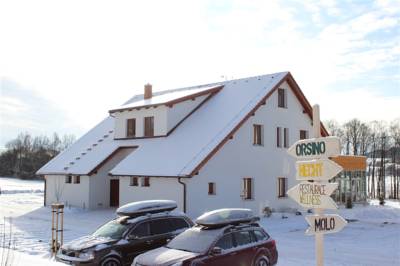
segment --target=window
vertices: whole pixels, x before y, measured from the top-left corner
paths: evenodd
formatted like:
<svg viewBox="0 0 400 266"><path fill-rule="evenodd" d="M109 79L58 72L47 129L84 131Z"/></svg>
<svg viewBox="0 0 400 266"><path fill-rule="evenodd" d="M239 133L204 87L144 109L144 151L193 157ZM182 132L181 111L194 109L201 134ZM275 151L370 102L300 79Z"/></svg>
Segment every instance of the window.
<svg viewBox="0 0 400 266"><path fill-rule="evenodd" d="M65 177L65 183L72 183L72 177L73 176L69 175Z"/></svg>
<svg viewBox="0 0 400 266"><path fill-rule="evenodd" d="M253 198L252 193L252 178L243 178L243 199L248 200Z"/></svg>
<svg viewBox="0 0 400 266"><path fill-rule="evenodd" d="M147 137L153 137L154 135L154 117L145 117L144 120L144 136Z"/></svg>
<svg viewBox="0 0 400 266"><path fill-rule="evenodd" d="M142 177L141 182L141 186L144 187L150 187L150 177Z"/></svg>
<svg viewBox="0 0 400 266"><path fill-rule="evenodd" d="M253 127L253 145L260 145L264 144L262 142L262 125L256 124L254 124Z"/></svg>
<svg viewBox="0 0 400 266"><path fill-rule="evenodd" d="M260 241L265 240L269 238L263 231L259 230L255 230L253 231L257 241Z"/></svg>
<svg viewBox="0 0 400 266"><path fill-rule="evenodd" d="M224 250L230 249L234 247L232 233L229 233L223 236L216 242L215 247L218 247Z"/></svg>
<svg viewBox="0 0 400 266"><path fill-rule="evenodd" d="M150 231L149 222L144 222L138 225L133 229L129 235L131 236L129 237L133 237L140 238L145 237L150 235Z"/></svg>
<svg viewBox="0 0 400 266"><path fill-rule="evenodd" d="M159 219L151 221L151 234L154 235L158 235L168 233L173 231L172 226L167 219Z"/></svg>
<svg viewBox="0 0 400 266"><path fill-rule="evenodd" d="M138 178L139 177L131 177L130 180L130 186L138 186L139 185Z"/></svg>
<svg viewBox="0 0 400 266"><path fill-rule="evenodd" d="M306 130L300 130L300 140L307 139L308 137L308 131Z"/></svg>
<svg viewBox="0 0 400 266"><path fill-rule="evenodd" d="M136 119L127 119L127 127L126 136L129 137L135 137L136 133Z"/></svg>
<svg viewBox="0 0 400 266"><path fill-rule="evenodd" d="M171 230L173 231L178 230L185 228L189 228L190 227L188 223L182 218L172 218L169 220L172 226Z"/></svg>
<svg viewBox="0 0 400 266"><path fill-rule="evenodd" d="M278 180L278 198L282 198L287 197L286 190L287 192L287 178L281 177L279 177Z"/></svg>
<svg viewBox="0 0 400 266"><path fill-rule="evenodd" d="M279 88L278 91L278 107L283 108L287 108L287 103L286 90L281 88Z"/></svg>
<svg viewBox="0 0 400 266"><path fill-rule="evenodd" d="M252 239L249 231L238 231L240 232L235 232L233 233L236 241L236 245L239 246L248 244L252 242Z"/></svg>
<svg viewBox="0 0 400 266"><path fill-rule="evenodd" d="M80 184L80 176L74 176L74 182L72 183L76 184Z"/></svg>
<svg viewBox="0 0 400 266"><path fill-rule="evenodd" d="M284 128L284 147L287 148L289 147L289 130L288 128Z"/></svg>
<svg viewBox="0 0 400 266"><path fill-rule="evenodd" d="M281 138L281 127L277 127L276 135L277 137L277 147L282 147Z"/></svg>
<svg viewBox="0 0 400 266"><path fill-rule="evenodd" d="M215 195L216 193L215 187L215 183L214 182L210 182L209 184L208 182L208 195Z"/></svg>

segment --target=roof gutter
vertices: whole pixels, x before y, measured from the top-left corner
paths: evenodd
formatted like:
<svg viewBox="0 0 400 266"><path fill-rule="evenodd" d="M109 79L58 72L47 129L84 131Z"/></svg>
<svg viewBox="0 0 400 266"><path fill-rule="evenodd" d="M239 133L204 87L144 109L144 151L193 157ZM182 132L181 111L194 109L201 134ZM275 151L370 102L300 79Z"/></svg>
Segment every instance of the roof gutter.
<svg viewBox="0 0 400 266"><path fill-rule="evenodd" d="M178 183L180 183L183 187L183 212L186 213L186 195L187 193L186 190L187 192L186 187L186 183L182 182L181 179L183 177L179 177L178 179Z"/></svg>

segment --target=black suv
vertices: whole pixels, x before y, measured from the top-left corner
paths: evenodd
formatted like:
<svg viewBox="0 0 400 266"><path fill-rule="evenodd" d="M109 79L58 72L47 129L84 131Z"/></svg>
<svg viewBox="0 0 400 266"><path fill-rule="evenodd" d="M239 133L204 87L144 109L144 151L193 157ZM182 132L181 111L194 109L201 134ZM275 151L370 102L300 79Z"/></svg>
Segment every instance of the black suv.
<svg viewBox="0 0 400 266"><path fill-rule="evenodd" d="M96 265L107 266L130 265L135 257L142 253L162 246L181 232L193 225L193 221L181 212L171 211L176 208L176 203L172 201L160 200L153 201L148 201L136 202L125 205L117 210L118 217L110 221L99 228L91 235L80 238L63 245L57 255L56 259L67 264L82 265Z"/></svg>

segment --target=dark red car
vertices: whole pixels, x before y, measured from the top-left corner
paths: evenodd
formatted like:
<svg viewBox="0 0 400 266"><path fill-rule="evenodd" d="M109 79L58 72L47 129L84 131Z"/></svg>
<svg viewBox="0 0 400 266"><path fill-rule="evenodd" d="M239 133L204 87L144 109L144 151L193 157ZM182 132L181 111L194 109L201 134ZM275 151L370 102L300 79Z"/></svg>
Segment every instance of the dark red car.
<svg viewBox="0 0 400 266"><path fill-rule="evenodd" d="M137 257L131 266L187 266L191 265L230 266L242 266L246 265L253 266L267 266L277 264L278 255L275 242L260 226L251 219L230 219L223 221L215 222L212 226L199 224L185 231L172 240L165 246L145 253ZM237 211L242 209L234 209Z"/></svg>

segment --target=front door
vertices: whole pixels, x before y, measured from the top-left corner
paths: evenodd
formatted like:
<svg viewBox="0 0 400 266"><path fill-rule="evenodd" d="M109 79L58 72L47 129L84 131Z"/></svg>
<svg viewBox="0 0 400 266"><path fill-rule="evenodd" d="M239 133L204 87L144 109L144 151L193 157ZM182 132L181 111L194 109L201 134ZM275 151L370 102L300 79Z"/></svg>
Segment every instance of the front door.
<svg viewBox="0 0 400 266"><path fill-rule="evenodd" d="M113 179L111 180L110 181L110 207L118 207L119 205L119 180L117 179Z"/></svg>

